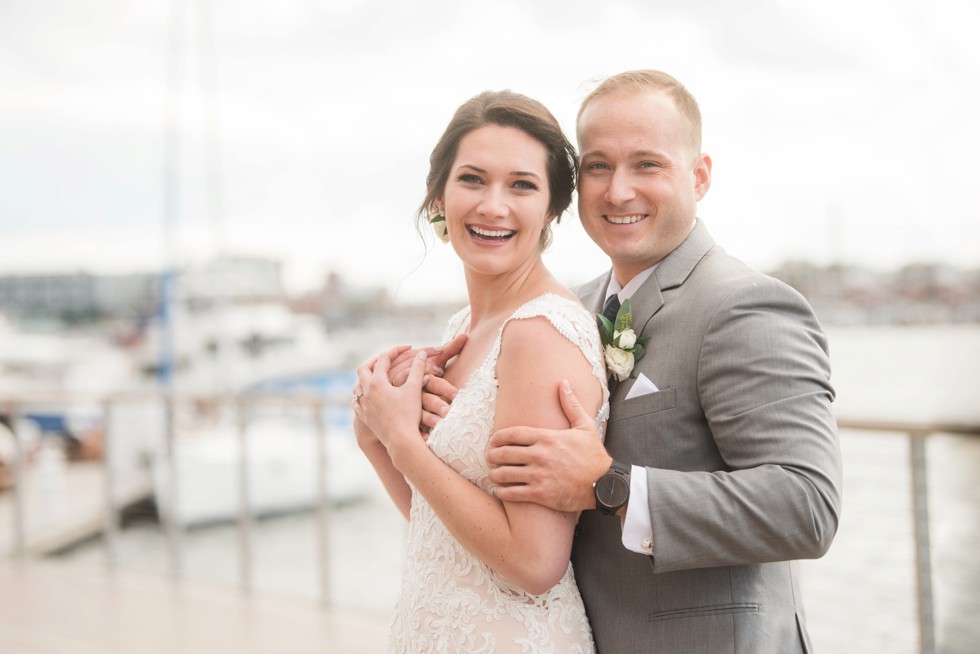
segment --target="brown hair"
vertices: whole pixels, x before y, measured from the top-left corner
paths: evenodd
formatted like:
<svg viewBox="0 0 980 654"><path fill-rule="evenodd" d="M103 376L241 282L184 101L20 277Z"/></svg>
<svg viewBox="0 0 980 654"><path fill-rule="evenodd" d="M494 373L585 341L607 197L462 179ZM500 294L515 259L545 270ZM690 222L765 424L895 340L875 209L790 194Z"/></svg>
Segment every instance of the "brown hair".
<svg viewBox="0 0 980 654"><path fill-rule="evenodd" d="M702 121L699 107L694 97L677 79L661 71L648 69L628 71L615 75L604 80L592 91L584 99L579 110L576 121L578 124L585 109L593 100L622 90L637 91L653 90L666 92L672 99L679 111L688 119L691 129L692 141L696 152L700 152L701 146Z"/></svg>
<svg viewBox="0 0 980 654"><path fill-rule="evenodd" d="M574 147L563 133L557 120L543 104L526 96L508 90L483 92L468 100L459 107L430 155L430 169L426 178L426 193L418 212L420 228L438 198L443 195L452 164L456 157L460 141L469 133L479 128L489 125L517 128L541 143L547 151L547 172L550 195L549 210L557 222L570 204L577 174L577 157ZM542 249L550 243L550 222L542 234Z"/></svg>

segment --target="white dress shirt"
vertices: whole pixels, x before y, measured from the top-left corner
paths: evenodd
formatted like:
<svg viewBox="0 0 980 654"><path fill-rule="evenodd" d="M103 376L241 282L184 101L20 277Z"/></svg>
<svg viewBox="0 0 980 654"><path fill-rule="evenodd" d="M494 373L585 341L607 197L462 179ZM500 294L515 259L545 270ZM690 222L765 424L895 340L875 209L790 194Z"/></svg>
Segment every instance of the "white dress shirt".
<svg viewBox="0 0 980 654"><path fill-rule="evenodd" d="M622 530L622 541L625 548L641 554L651 555L653 551L652 525L649 512L647 475L644 466L631 465L630 490L630 497ZM614 275L611 275L603 304L614 294L618 294L620 302L631 297L656 269L656 263L631 279L623 288Z"/></svg>

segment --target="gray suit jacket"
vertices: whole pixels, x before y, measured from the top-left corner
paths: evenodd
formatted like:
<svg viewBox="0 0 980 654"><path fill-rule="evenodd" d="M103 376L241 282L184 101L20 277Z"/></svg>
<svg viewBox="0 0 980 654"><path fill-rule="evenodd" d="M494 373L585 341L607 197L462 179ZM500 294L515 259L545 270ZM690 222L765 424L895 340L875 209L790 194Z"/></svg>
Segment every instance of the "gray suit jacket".
<svg viewBox="0 0 980 654"><path fill-rule="evenodd" d="M715 245L700 220L688 238L664 260L631 300L636 332L651 339L633 374L644 373L660 391L625 401L633 379L613 385L605 445L614 459L646 467L655 552L648 557L623 548L619 520L588 510L581 517L573 549L573 563L600 654L646 653L681 654L787 654L812 651L804 622L795 559L821 557L836 534L840 507L841 466L826 338L808 303L790 287L750 269ZM609 273L579 289L585 306L600 311Z"/></svg>

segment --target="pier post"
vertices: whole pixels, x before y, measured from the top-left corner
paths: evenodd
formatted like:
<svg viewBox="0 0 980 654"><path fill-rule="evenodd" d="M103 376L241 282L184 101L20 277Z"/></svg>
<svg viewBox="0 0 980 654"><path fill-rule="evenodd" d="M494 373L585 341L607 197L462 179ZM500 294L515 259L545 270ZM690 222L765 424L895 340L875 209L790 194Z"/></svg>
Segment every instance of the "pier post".
<svg viewBox="0 0 980 654"><path fill-rule="evenodd" d="M102 454L103 460L104 499L103 514L104 527L103 532L103 541L106 567L110 571L115 570L118 558L117 546L119 526L118 521L118 514L115 504L115 477L113 461L113 449L114 439L110 429L112 408L112 399L106 399L102 404L103 444Z"/></svg>
<svg viewBox="0 0 980 654"><path fill-rule="evenodd" d="M315 478L316 488L315 504L317 532L316 553L319 570L321 598L325 608L332 605L332 597L330 591L330 550L329 546L330 530L330 510L327 492L327 467L328 459L326 418L323 401L316 399L312 404L316 444L315 448L316 472Z"/></svg>
<svg viewBox="0 0 980 654"><path fill-rule="evenodd" d="M10 418L10 430L13 437L14 451L14 459L12 469L13 485L12 489L13 497L13 550L16 560L23 562L26 558L26 477L25 470L27 457L25 455L19 424L21 420L20 406L13 404L7 414Z"/></svg>
<svg viewBox="0 0 980 654"><path fill-rule="evenodd" d="M928 432L914 431L909 432L914 541L916 574L916 598L919 633L919 654L935 654L935 643L931 559L929 532L927 473L925 443Z"/></svg>
<svg viewBox="0 0 980 654"><path fill-rule="evenodd" d="M181 579L183 570L180 526L179 519L178 476L176 448L176 400L173 390L169 389L162 397L164 405L164 436L165 484L169 498L169 510L162 512L160 517L165 535L170 573L174 579Z"/></svg>
<svg viewBox="0 0 980 654"><path fill-rule="evenodd" d="M252 536L253 528L251 511L249 466L250 458L248 443L246 406L243 398L239 397L231 402L235 410L239 447L238 470L238 486L239 508L238 523L240 578L240 583L243 591L247 594L253 591L253 565Z"/></svg>

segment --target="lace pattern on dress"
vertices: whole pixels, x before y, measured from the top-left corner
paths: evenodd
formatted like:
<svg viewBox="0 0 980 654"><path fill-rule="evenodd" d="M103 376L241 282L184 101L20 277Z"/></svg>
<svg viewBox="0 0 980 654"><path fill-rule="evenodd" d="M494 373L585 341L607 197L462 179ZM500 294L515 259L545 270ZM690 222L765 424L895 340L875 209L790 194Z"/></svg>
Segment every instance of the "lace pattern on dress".
<svg viewBox="0 0 980 654"><path fill-rule="evenodd" d="M489 653L518 651L532 653L594 653L590 630L570 563L560 582L544 595L532 596L478 560L457 542L421 495L413 492L406 557L403 563L401 591L390 632L388 651L402 653L433 652ZM510 320L543 317L582 352L603 388L602 404L596 419L601 426L609 413L605 366L594 316L577 303L555 294L544 294L521 306L502 326L486 359L473 373L454 401L448 414L430 434L428 444L434 453L469 481L489 493L493 486L484 454L493 426L497 388L496 369L504 327ZM451 318L446 331L446 342L464 330L470 320L468 307Z"/></svg>

